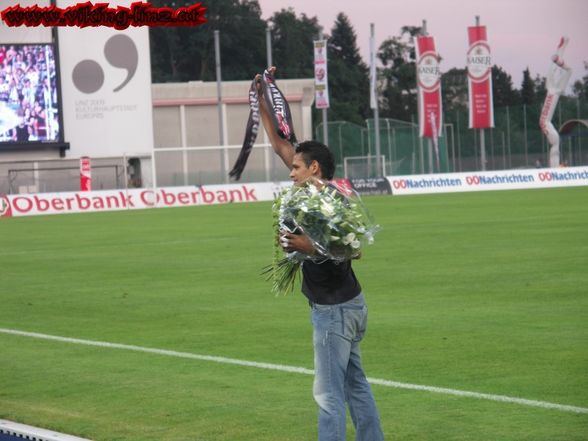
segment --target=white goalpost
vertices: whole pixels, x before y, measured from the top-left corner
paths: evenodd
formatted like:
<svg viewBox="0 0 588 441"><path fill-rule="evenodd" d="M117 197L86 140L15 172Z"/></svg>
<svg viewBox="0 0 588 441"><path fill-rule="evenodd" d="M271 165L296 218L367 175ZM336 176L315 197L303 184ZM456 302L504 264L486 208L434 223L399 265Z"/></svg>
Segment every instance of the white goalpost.
<svg viewBox="0 0 588 441"><path fill-rule="evenodd" d="M370 155L366 156L360 156L344 157L344 161L343 165L344 169L344 175L345 179L363 178L386 176L386 166L385 155L380 155L378 161L378 157L374 155ZM380 164L380 169L378 169L378 163Z"/></svg>
<svg viewBox="0 0 588 441"><path fill-rule="evenodd" d="M154 179L154 186L198 185L203 183L216 184L225 184L230 182L228 171L237 157L242 146L238 145L184 147L161 147L153 149L152 172ZM273 150L270 144L254 144L249 161L249 166L245 171L240 182L269 182L287 179L288 170L273 161Z"/></svg>

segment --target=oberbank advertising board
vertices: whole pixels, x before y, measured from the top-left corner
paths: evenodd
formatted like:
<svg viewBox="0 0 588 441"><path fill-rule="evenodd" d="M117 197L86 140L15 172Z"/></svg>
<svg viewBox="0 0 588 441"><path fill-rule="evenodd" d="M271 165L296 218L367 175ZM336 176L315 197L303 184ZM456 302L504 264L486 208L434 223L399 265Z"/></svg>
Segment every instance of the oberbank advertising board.
<svg viewBox="0 0 588 441"><path fill-rule="evenodd" d="M77 213L130 210L153 208L190 206L265 201L273 200L282 188L292 184L289 182L277 182L279 183L237 184L159 188L155 189L151 188L120 190L26 194L12 195L0 195L0 217L11 217L50 214Z"/></svg>
<svg viewBox="0 0 588 441"><path fill-rule="evenodd" d="M273 200L282 189L293 184L287 181L272 183L233 184L202 186L194 186L82 192L71 192L7 195L0 195L0 217L11 217L50 214L75 213L141 209L268 201ZM393 195L402 195L478 191L588 186L588 167L568 167L570 168L514 170L491 172L483 172L398 176L387 176Z"/></svg>

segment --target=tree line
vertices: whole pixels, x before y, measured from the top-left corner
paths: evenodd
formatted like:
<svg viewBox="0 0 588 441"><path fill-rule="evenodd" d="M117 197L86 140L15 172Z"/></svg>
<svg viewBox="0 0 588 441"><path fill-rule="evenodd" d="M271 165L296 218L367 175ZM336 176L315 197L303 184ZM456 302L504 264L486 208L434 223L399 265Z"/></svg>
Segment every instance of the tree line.
<svg viewBox="0 0 588 441"><path fill-rule="evenodd" d="M330 32L325 31L316 17L310 17L303 13L299 15L291 8L276 11L268 20L262 19L260 4L255 0L217 0L206 3L208 24L198 27L150 27L152 78L153 83L215 80L214 29L220 30L222 77L223 81L250 80L254 74L262 71L266 64L266 27L271 29L273 62L278 68L277 79L314 78L313 42L322 30L327 42L330 99L329 121L342 120L363 125L366 119L373 116L369 104L369 68L360 55L355 31L349 18L343 13L338 14ZM420 26L403 26L398 35L382 41L377 53L381 66L378 70L379 113L381 117L410 121L417 111L416 63L413 37L421 32ZM533 77L528 68L524 72L520 88L515 88L511 76L499 66L494 65L492 71L494 106L539 105L546 95L545 78L538 75ZM444 112L468 110L467 69L452 68L441 76ZM586 75L572 85L573 95L582 100L588 100L588 63L585 63ZM166 0L151 0L154 7L168 6L174 8L187 5ZM319 113L315 111L314 120L319 121Z"/></svg>

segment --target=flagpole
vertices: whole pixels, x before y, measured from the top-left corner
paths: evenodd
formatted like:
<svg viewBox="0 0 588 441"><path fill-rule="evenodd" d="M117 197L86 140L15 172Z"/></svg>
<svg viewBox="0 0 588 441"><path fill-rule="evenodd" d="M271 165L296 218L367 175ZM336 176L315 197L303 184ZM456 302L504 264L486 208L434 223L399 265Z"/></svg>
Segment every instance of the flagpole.
<svg viewBox="0 0 588 441"><path fill-rule="evenodd" d="M371 77L370 86L371 91L370 98L371 96L370 103L373 109L375 128L376 171L376 177L379 177L382 172L381 159L380 133L379 130L379 115L377 89L377 73L376 66L375 43L375 27L374 23L370 23L370 61L371 59L370 68Z"/></svg>
<svg viewBox="0 0 588 441"><path fill-rule="evenodd" d="M222 174L224 182L228 183L228 174L227 170L228 158L228 152L225 147L224 128L224 121L222 104L221 83L221 72L220 49L220 30L215 30L214 33L215 59L216 71L217 93L217 103L219 127L219 143L221 147L221 152L220 154Z"/></svg>
<svg viewBox="0 0 588 441"><path fill-rule="evenodd" d="M322 111L323 136L323 143L327 146L329 146L328 131L328 125L327 108L323 108ZM319 40L323 40L323 34L322 29L319 33ZM325 54L327 51L327 45L325 41L325 48L324 46ZM341 146L339 146L339 149L341 149Z"/></svg>

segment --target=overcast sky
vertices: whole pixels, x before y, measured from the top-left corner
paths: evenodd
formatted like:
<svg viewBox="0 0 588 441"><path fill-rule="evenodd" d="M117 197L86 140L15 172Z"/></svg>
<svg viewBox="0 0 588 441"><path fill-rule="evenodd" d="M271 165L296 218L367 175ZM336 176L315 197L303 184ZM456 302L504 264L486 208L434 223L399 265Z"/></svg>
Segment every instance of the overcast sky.
<svg viewBox="0 0 588 441"><path fill-rule="evenodd" d="M464 68L467 49L467 27L475 25L475 16L480 15L480 24L487 26L488 38L492 53L493 63L500 66L512 76L515 88L520 88L523 70L529 67L533 78L537 75L546 76L550 62L550 57L557 46L560 36L568 36L570 40L563 58L574 69L569 85L587 74L583 62L588 62L588 0L358 0L259 0L264 19L271 17L275 11L292 6L298 17L303 13L311 17L317 16L326 33L330 33L337 14L342 11L348 16L355 30L361 54L367 64L369 57L369 43L370 23L374 23L377 47L387 38L399 35L401 27L406 25L419 26L426 19L428 32L435 38L438 51L442 58L441 68L444 73L454 67Z"/></svg>

